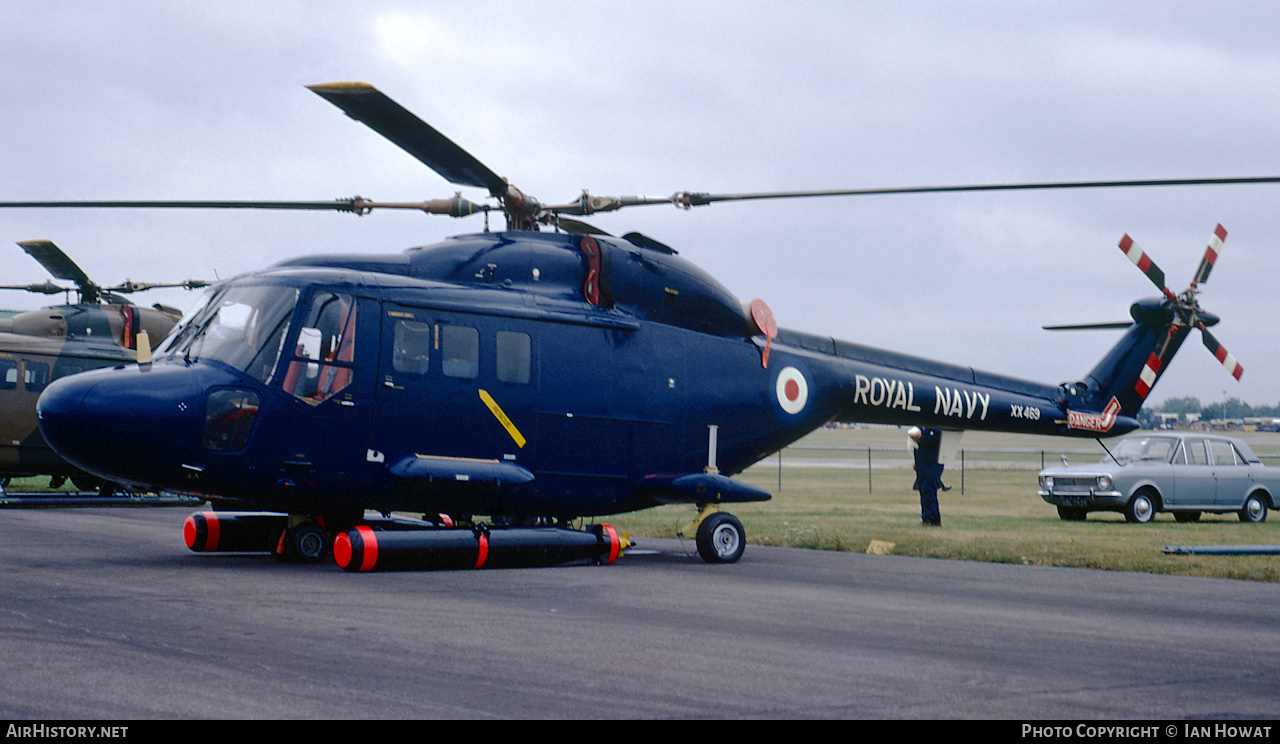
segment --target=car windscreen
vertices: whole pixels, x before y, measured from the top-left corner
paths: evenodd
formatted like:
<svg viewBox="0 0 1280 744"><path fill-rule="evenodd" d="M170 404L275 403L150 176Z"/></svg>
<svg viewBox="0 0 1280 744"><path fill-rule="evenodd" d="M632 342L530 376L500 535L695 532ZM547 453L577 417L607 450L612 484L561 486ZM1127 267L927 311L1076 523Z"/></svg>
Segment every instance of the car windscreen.
<svg viewBox="0 0 1280 744"><path fill-rule="evenodd" d="M1120 440L1114 447L1111 454L1118 461L1122 463L1142 461L1169 462L1173 454L1177 449L1178 441L1176 437L1162 436L1138 436ZM1104 461L1111 460L1108 456Z"/></svg>

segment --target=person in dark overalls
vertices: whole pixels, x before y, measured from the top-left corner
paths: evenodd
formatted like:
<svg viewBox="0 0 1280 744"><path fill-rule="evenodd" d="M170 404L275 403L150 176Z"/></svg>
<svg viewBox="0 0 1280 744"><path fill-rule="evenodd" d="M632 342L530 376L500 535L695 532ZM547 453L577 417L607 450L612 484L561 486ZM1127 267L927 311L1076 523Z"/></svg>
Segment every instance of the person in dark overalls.
<svg viewBox="0 0 1280 744"><path fill-rule="evenodd" d="M939 488L947 490L941 479L944 467L940 462L941 431L936 428L928 428L910 427L908 434L915 444L914 456L916 477L913 486L920 494L922 526L940 526L941 520L937 495Z"/></svg>

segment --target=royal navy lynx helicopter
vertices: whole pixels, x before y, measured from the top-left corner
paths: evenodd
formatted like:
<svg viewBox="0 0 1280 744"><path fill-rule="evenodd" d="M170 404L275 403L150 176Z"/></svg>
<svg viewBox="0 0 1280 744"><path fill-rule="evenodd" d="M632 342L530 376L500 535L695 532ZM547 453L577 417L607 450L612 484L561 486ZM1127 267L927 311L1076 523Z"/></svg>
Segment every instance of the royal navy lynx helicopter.
<svg viewBox="0 0 1280 744"><path fill-rule="evenodd" d="M686 208L724 201L910 192L1166 185L1193 181L1093 182L716 195L681 192L665 198L581 196L564 204L546 204L523 192L370 84L339 82L310 89L410 153L455 185L486 189L492 202L455 197L412 203L382 203L358 197L334 202L22 202L8 206L226 207L341 210L412 209L458 217L485 215L485 231L390 255L303 256L218 283L150 357L134 365L69 377L49 385L39 400L40 430L59 453L88 472L135 486L206 495L223 508L189 517L183 531L192 550L261 549L300 561L318 561L330 547L345 569L548 564L584 556L611 561L627 544L607 525L573 530L577 522L677 502L697 509L687 529L707 563L737 562L747 541L743 525L725 507L771 498L768 492L732 476L828 422L866 422L1088 437L1113 436L1138 428L1135 414L1193 327L1237 379L1242 370L1207 330L1218 319L1201 308L1196 294L1215 262L1225 231L1216 230L1190 288L1177 295L1165 287L1162 272L1129 240L1121 248L1161 290L1161 297L1134 302L1124 336L1081 380L1047 385L778 327L762 300L746 303L658 240L636 233L613 237L576 218L626 207L666 203ZM507 229L489 232L489 212L501 211ZM1278 182L1265 178L1200 180L1193 183ZM388 517L392 513L422 513L423 520Z"/></svg>
<svg viewBox="0 0 1280 744"><path fill-rule="evenodd" d="M208 283L192 280L175 284L142 283L130 281L111 287L102 287L56 245L48 240L21 241L17 244L57 279L73 283L70 287L48 280L38 284L0 286L4 289L67 297L67 303L24 312L0 320L0 484L20 476L49 475L55 488L70 478L81 490L96 489L103 496L114 486L71 465L50 449L37 427L36 404L39 395L52 380L87 370L134 364L139 336L159 339L167 335L183 314L179 310L159 304L144 308L127 301L126 295L162 287L202 288ZM69 301L72 293L77 295L75 303Z"/></svg>

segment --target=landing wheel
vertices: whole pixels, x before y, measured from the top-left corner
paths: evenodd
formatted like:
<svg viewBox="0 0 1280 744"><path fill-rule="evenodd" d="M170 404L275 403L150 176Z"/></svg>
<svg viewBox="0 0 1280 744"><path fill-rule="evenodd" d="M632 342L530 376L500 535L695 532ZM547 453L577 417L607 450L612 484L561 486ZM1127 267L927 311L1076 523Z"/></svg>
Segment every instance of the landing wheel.
<svg viewBox="0 0 1280 744"><path fill-rule="evenodd" d="M331 540L329 534L315 522L307 521L288 528L284 532L281 539L273 553L279 559L297 563L319 563L331 548Z"/></svg>
<svg viewBox="0 0 1280 744"><path fill-rule="evenodd" d="M731 514L720 512L705 519L698 527L696 538L698 552L706 563L734 563L741 557L745 548L745 531L740 521Z"/></svg>
<svg viewBox="0 0 1280 744"><path fill-rule="evenodd" d="M106 486L107 482L97 477L82 473L78 473L70 477L71 481L78 490L85 491L97 491Z"/></svg>

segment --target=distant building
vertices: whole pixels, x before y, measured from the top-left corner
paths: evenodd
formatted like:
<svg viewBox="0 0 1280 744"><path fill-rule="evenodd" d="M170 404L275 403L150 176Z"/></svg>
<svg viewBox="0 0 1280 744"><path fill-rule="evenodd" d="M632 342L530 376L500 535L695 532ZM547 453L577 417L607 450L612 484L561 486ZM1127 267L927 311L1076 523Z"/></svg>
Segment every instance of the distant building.
<svg viewBox="0 0 1280 744"><path fill-rule="evenodd" d="M1280 431L1280 418L1270 417L1248 417L1243 420L1243 428L1248 431L1260 431L1273 432Z"/></svg>

